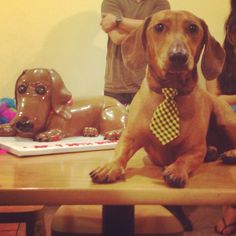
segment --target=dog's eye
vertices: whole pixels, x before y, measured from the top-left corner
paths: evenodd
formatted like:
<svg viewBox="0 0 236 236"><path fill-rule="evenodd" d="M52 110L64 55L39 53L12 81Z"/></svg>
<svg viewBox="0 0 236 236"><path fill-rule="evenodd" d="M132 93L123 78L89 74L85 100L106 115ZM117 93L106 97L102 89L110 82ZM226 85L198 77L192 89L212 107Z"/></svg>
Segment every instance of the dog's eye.
<svg viewBox="0 0 236 236"><path fill-rule="evenodd" d="M26 92L27 88L25 85L21 85L18 87L18 91L20 94L24 94Z"/></svg>
<svg viewBox="0 0 236 236"><path fill-rule="evenodd" d="M190 24L188 27L188 32L192 33L193 34L198 32L198 26L194 24Z"/></svg>
<svg viewBox="0 0 236 236"><path fill-rule="evenodd" d="M155 28L156 32L163 32L165 29L165 25L161 23L160 23L156 25L155 24Z"/></svg>
<svg viewBox="0 0 236 236"><path fill-rule="evenodd" d="M40 95L42 95L46 93L46 90L44 86L43 85L39 85L35 88L35 92Z"/></svg>

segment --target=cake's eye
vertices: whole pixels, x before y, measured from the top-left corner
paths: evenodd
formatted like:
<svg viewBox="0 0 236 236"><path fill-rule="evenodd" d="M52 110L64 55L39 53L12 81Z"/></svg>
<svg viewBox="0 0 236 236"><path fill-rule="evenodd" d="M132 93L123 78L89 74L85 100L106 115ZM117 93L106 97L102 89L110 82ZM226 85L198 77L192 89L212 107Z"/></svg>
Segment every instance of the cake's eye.
<svg viewBox="0 0 236 236"><path fill-rule="evenodd" d="M44 86L43 85L39 85L35 88L35 92L40 95L44 95L46 92L46 90Z"/></svg>
<svg viewBox="0 0 236 236"><path fill-rule="evenodd" d="M18 91L20 94L24 94L27 90L27 89L26 85L24 85L22 84L18 86Z"/></svg>

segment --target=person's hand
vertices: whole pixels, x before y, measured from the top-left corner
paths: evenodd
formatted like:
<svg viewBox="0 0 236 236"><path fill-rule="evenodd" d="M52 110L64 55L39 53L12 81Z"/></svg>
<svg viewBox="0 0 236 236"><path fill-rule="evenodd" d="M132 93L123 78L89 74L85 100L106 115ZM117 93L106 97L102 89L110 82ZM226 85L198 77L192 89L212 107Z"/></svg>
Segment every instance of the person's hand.
<svg viewBox="0 0 236 236"><path fill-rule="evenodd" d="M220 98L226 101L227 101L227 95L219 95Z"/></svg>
<svg viewBox="0 0 236 236"><path fill-rule="evenodd" d="M104 32L108 33L115 28L116 28L117 24L116 26L116 16L112 14L108 13L103 13L102 15L102 19L100 24Z"/></svg>

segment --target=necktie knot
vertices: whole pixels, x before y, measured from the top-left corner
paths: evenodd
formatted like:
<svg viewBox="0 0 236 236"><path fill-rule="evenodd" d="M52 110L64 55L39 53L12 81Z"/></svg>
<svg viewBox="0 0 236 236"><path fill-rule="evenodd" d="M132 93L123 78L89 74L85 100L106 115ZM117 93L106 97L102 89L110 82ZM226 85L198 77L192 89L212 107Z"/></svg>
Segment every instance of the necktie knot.
<svg viewBox="0 0 236 236"><path fill-rule="evenodd" d="M164 88L163 87L162 92L165 98L174 99L175 97L178 93L177 89L171 88Z"/></svg>

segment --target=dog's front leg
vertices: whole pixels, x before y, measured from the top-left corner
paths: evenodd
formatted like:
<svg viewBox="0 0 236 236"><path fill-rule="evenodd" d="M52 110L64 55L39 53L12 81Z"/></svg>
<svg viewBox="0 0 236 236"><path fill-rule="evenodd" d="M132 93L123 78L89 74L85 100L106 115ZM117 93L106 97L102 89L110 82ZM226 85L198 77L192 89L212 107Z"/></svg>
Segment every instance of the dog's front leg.
<svg viewBox="0 0 236 236"><path fill-rule="evenodd" d="M94 170L90 172L90 177L92 178L93 182L100 183L109 183L114 182L123 177L124 177L125 171L126 166L128 162L137 150L140 148L134 138L127 137L124 135L122 135L120 141L119 141L115 150L115 154L113 159L109 162L103 166L99 167Z"/></svg>
<svg viewBox="0 0 236 236"><path fill-rule="evenodd" d="M177 188L183 188L186 184L188 180L190 174L194 172L200 165L202 163L203 163L206 152L206 145L202 145L202 146L197 147L190 150L178 156L175 162L169 165L164 169L163 176L165 181L169 186Z"/></svg>
<svg viewBox="0 0 236 236"><path fill-rule="evenodd" d="M84 127L83 132L83 136L86 137L97 137L99 135L98 130L97 128L93 127Z"/></svg>
<svg viewBox="0 0 236 236"><path fill-rule="evenodd" d="M124 129L117 129L119 130L114 130L106 132L102 135L104 135L104 139L109 140L119 140L119 137L120 139L122 133Z"/></svg>
<svg viewBox="0 0 236 236"><path fill-rule="evenodd" d="M64 138L65 136L65 134L61 131L63 130L57 129L52 129L44 132L42 132L35 136L34 140L36 141L43 142L49 142L58 141Z"/></svg>

